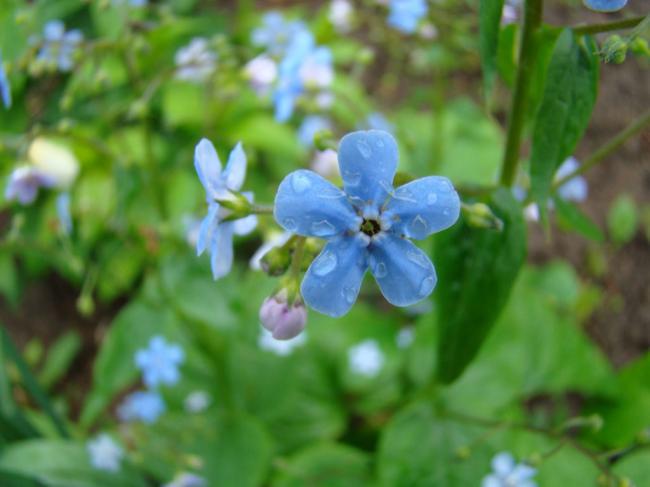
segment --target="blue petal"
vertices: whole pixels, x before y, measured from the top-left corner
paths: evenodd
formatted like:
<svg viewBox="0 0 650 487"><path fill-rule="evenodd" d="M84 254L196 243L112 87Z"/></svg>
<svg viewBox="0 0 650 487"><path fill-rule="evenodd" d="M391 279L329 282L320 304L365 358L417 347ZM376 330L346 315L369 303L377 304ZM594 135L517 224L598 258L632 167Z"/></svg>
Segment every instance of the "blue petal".
<svg viewBox="0 0 650 487"><path fill-rule="evenodd" d="M381 205L392 190L392 181L397 168L398 156L398 148L395 140L389 133L375 130L354 132L347 135L342 139L339 148L339 164L344 185L344 189L350 196L360 199L364 202L376 205Z"/></svg>
<svg viewBox="0 0 650 487"><path fill-rule="evenodd" d="M291 173L281 182L276 195L274 207L274 215L277 222L286 230L300 235L326 238L339 234L348 230L357 229L361 221L360 217L356 215L351 205L342 191L314 172L307 170L299 170Z"/></svg>
<svg viewBox="0 0 650 487"><path fill-rule="evenodd" d="M194 162L197 173L202 184L209 195L213 194L215 190L219 189L222 185L221 178L221 163L213 145L208 139L202 138L195 148Z"/></svg>
<svg viewBox="0 0 650 487"><path fill-rule="evenodd" d="M306 304L318 312L334 317L339 317L347 313L357 299L360 288L367 266L367 249L361 240L354 237L342 237L328 242L321 253L311 264L306 273L301 286L301 291Z"/></svg>
<svg viewBox="0 0 650 487"><path fill-rule="evenodd" d="M200 256L210 244L219 223L218 214L220 206L216 203L210 203L207 216L201 221L199 232L199 236L197 240L197 256Z"/></svg>
<svg viewBox="0 0 650 487"><path fill-rule="evenodd" d="M214 281L228 274L232 268L233 260L233 226L232 222L222 222L219 226L212 240L210 252L211 252L211 267Z"/></svg>
<svg viewBox="0 0 650 487"><path fill-rule="evenodd" d="M222 174L222 180L224 181L227 188L234 191L239 191L244 182L246 174L246 169L247 161L246 156L243 150L241 142L239 142L231 152L225 169Z"/></svg>
<svg viewBox="0 0 650 487"><path fill-rule="evenodd" d="M70 211L70 196L68 192L63 192L57 197L56 202L56 206L57 214L61 228L66 235L68 235L72 232L73 226L72 219Z"/></svg>
<svg viewBox="0 0 650 487"><path fill-rule="evenodd" d="M500 476L504 477L511 474L514 469L516 465L515 459L510 453L506 452L501 452L495 455L491 461L491 465L494 472Z"/></svg>
<svg viewBox="0 0 650 487"><path fill-rule="evenodd" d="M583 0L583 2L589 9L601 12L613 12L621 9L627 4L627 0Z"/></svg>
<svg viewBox="0 0 650 487"><path fill-rule="evenodd" d="M416 303L430 295L436 285L437 279L433 265L427 255L408 240L389 234L374 239L369 248L370 255L369 262L370 268L386 300L396 306L408 306Z"/></svg>
<svg viewBox="0 0 650 487"><path fill-rule="evenodd" d="M384 216L391 224L390 232L418 239L423 239L433 233L449 227L457 221L460 211L460 200L450 181L446 178L437 176L430 176L407 183L396 190L387 204Z"/></svg>

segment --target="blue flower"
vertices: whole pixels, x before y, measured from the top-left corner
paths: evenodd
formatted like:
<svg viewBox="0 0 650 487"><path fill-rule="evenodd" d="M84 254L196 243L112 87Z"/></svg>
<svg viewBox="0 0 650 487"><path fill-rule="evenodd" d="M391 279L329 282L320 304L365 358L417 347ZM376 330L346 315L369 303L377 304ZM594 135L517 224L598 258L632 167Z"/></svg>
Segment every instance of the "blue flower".
<svg viewBox="0 0 650 487"><path fill-rule="evenodd" d="M583 0L584 5L589 9L601 12L613 12L621 9L627 4L627 0Z"/></svg>
<svg viewBox="0 0 650 487"><path fill-rule="evenodd" d="M306 25L299 21L287 21L282 14L276 11L272 11L265 14L262 21L262 25L254 30L252 34L252 43L257 46L266 48L268 53L275 56L282 56L290 45L294 37L301 32L307 31Z"/></svg>
<svg viewBox="0 0 650 487"><path fill-rule="evenodd" d="M73 56L83 39L83 35L79 30L75 29L66 32L63 22L58 20L48 21L44 28L43 37L43 43L36 59L56 67L61 71L66 72L71 70L73 66Z"/></svg>
<svg viewBox="0 0 650 487"><path fill-rule="evenodd" d="M313 147L314 143L314 138L317 132L331 129L331 125L328 119L324 117L316 115L306 116L298 130L298 138L301 144L306 147Z"/></svg>
<svg viewBox="0 0 650 487"><path fill-rule="evenodd" d="M154 423L165 410L165 404L161 396L157 392L151 391L136 391L128 396L119 407L117 413L121 421L141 421L150 424Z"/></svg>
<svg viewBox="0 0 650 487"><path fill-rule="evenodd" d="M390 10L388 20L389 25L404 33L410 34L415 32L421 19L427 14L428 8L425 0L391 0L389 6Z"/></svg>
<svg viewBox="0 0 650 487"><path fill-rule="evenodd" d="M11 91L9 81L5 69L2 57L2 53L0 51L0 96L2 99L3 104L7 109L11 107L12 102L11 95Z"/></svg>
<svg viewBox="0 0 650 487"><path fill-rule="evenodd" d="M136 365L141 371L143 375L143 381L147 387L152 388L162 384L172 385L178 382L180 376L178 367L184 360L184 352L180 346L173 344L168 344L162 336L155 336L150 341L147 348L138 350L135 356L135 361Z"/></svg>
<svg viewBox="0 0 650 487"><path fill-rule="evenodd" d="M522 463L516 464L512 454L505 452L497 454L491 461L493 472L482 479L481 487L535 487L536 483L531 480L536 473L536 469L527 465Z"/></svg>
<svg viewBox="0 0 650 487"><path fill-rule="evenodd" d="M360 128L380 130L391 133L395 132L393 124L388 121L384 115L378 112L370 113Z"/></svg>
<svg viewBox="0 0 650 487"><path fill-rule="evenodd" d="M570 201L582 202L587 198L588 190L588 185L586 179L581 176L576 176L571 179L558 188L558 194L564 199ZM555 175L555 180L560 180L572 173L579 168L580 164L574 157L569 157L559 167Z"/></svg>
<svg viewBox="0 0 650 487"><path fill-rule="evenodd" d="M197 254L201 255L208 247L210 249L212 273L215 280L226 275L232 267L233 259L233 234L244 235L251 232L257 224L257 217L253 215L232 221L223 221L231 213L219 204L216 199L226 200L232 198L233 192L238 192L244 182L246 171L246 156L239 142L231 152L226 167L222 173L220 160L212 143L208 139L203 139L196 145L194 160L196 171L205 190L208 204L208 214L202 221L197 244ZM242 193L250 201L254 200L252 193Z"/></svg>
<svg viewBox="0 0 650 487"><path fill-rule="evenodd" d="M460 198L447 178L432 176L421 178L393 190L392 183L397 167L398 153L396 141L389 133L378 131L350 133L342 139L339 149L339 165L344 188L340 189L312 171L298 170L288 175L279 186L275 201L274 214L278 223L286 230L304 236L319 237L327 240L325 247L309 267L301 286L301 292L306 303L319 312L335 317L345 315L356 301L365 272L369 267L385 298L395 306L407 306L426 298L434 289L436 282L435 270L427 255L407 239L422 239L455 223L460 213Z"/></svg>
<svg viewBox="0 0 650 487"><path fill-rule="evenodd" d="M35 200L41 187L48 188L55 186L56 182L53 177L32 166L22 166L15 169L11 174L5 190L5 198L10 201L16 199L23 205L29 205Z"/></svg>

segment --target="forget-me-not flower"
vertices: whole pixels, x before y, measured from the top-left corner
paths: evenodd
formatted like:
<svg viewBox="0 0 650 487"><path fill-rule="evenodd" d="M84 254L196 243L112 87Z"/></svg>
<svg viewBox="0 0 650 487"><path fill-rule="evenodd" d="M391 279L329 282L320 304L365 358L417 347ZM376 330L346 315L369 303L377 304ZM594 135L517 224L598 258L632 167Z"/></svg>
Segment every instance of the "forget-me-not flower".
<svg viewBox="0 0 650 487"><path fill-rule="evenodd" d="M87 442L86 446L90 459L91 464L94 468L111 472L115 472L119 471L124 452L122 448L106 433L102 433L91 440Z"/></svg>
<svg viewBox="0 0 650 487"><path fill-rule="evenodd" d="M426 298L433 291L437 279L433 265L426 254L410 242L408 238L423 239L454 224L460 214L460 199L448 178L433 176L421 178L394 189L392 185L398 162L397 142L389 133L380 131L361 131L346 135L339 145L339 165L343 183L343 191L312 171L300 170L291 173L281 182L275 199L274 212L276 220L285 230L304 236L327 239L325 247L309 267L301 286L302 295L306 303L315 310L336 318L347 313L357 299L364 275L369 267L386 300L397 306L408 306Z"/></svg>
<svg viewBox="0 0 650 487"><path fill-rule="evenodd" d="M314 138L317 132L331 129L331 124L327 118L317 115L312 115L305 117L298 130L298 138L301 144L305 147L313 147L314 143Z"/></svg>
<svg viewBox="0 0 650 487"><path fill-rule="evenodd" d="M588 192L588 185L586 179L581 176L575 176L559 187L557 191L562 198L568 201L582 202L587 198ZM556 172L554 179L558 181L572 173L580 167L580 163L573 157L569 157L562 163Z"/></svg>
<svg viewBox="0 0 650 487"><path fill-rule="evenodd" d="M8 77L6 73L2 56L2 54L0 51L0 97L2 101L5 108L10 108L12 103L11 92L9 81Z"/></svg>
<svg viewBox="0 0 650 487"><path fill-rule="evenodd" d="M7 185L5 189L5 197L7 201L16 200L23 205L30 205L36 198L40 188L50 188L54 186L55 182L53 178L32 166L22 166L13 170L9 177Z"/></svg>
<svg viewBox="0 0 650 487"><path fill-rule="evenodd" d="M254 30L252 34L252 43L257 46L265 48L267 52L273 56L282 56L285 52L296 34L307 30L306 26L301 21L292 21L286 20L280 12L274 11L270 11L263 16L262 25Z"/></svg>
<svg viewBox="0 0 650 487"><path fill-rule="evenodd" d="M595 11L604 12L612 12L617 11L623 8L627 4L627 0L583 0L584 5L588 8Z"/></svg>
<svg viewBox="0 0 650 487"><path fill-rule="evenodd" d="M523 463L517 464L511 454L507 452L501 452L493 458L491 464L493 472L482 479L481 487L536 487L536 483L530 479L536 474L536 469Z"/></svg>
<svg viewBox="0 0 650 487"><path fill-rule="evenodd" d="M402 32L408 34L414 33L417 29L419 22L427 13L428 9L426 0L390 0L389 5L389 14L388 21L389 25Z"/></svg>
<svg viewBox="0 0 650 487"><path fill-rule="evenodd" d="M376 340L368 339L354 346L348 350L348 364L349 368L353 373L367 377L375 377L382 369L385 361L385 357Z"/></svg>
<svg viewBox="0 0 650 487"><path fill-rule="evenodd" d="M66 72L71 70L74 64L74 54L79 47L83 39L81 31L74 29L66 32L63 22L59 20L52 20L45 24L43 34L42 45L37 56L37 60L57 68L61 71Z"/></svg>
<svg viewBox="0 0 650 487"><path fill-rule="evenodd" d="M207 39L198 37L191 40L188 45L181 48L175 53L176 75L178 79L195 82L202 82L208 79L214 72L216 68L217 57L215 53L211 51Z"/></svg>
<svg viewBox="0 0 650 487"><path fill-rule="evenodd" d="M144 384L150 388L156 387L160 384L172 385L178 382L180 375L178 368L185 358L183 349L179 345L167 343L163 336L154 336L149 342L148 347L138 350L135 356L135 360L136 366L142 371Z"/></svg>
<svg viewBox="0 0 650 487"><path fill-rule="evenodd" d="M231 152L226 167L222 172L221 162L213 145L209 140L204 138L196 145L194 160L196 171L205 190L208 204L208 214L202 221L197 244L197 254L201 255L206 249L210 248L212 273L215 280L224 276L232 269L233 257L233 234L242 235L250 233L257 224L257 217L252 215L232 221L223 221L231 212L219 204L216 199L226 200L232 198L232 192L238 192L242 186L246 175L246 156L239 142ZM252 193L243 192L243 196L251 202L253 198Z"/></svg>
<svg viewBox="0 0 650 487"><path fill-rule="evenodd" d="M278 75L278 68L276 63L269 55L262 55L258 56L247 63L244 68L244 75L249 81L254 91L260 96L264 96L269 93L272 86L276 80Z"/></svg>
<svg viewBox="0 0 650 487"><path fill-rule="evenodd" d="M165 410L165 404L159 393L154 391L136 391L125 398L123 402L119 407L117 411L118 417L123 421L141 421L148 424L154 423Z"/></svg>

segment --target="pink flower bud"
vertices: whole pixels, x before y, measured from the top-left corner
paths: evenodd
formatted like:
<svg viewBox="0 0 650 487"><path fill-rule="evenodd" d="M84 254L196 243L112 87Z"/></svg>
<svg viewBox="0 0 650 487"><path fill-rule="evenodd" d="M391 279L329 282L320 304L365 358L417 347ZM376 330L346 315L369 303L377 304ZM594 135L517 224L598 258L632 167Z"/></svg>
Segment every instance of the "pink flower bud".
<svg viewBox="0 0 650 487"><path fill-rule="evenodd" d="M280 340L288 340L297 336L304 330L307 318L307 312L304 304L300 302L290 305L284 293L280 293L271 297L265 299L260 309L259 317L263 326L272 333L273 338Z"/></svg>

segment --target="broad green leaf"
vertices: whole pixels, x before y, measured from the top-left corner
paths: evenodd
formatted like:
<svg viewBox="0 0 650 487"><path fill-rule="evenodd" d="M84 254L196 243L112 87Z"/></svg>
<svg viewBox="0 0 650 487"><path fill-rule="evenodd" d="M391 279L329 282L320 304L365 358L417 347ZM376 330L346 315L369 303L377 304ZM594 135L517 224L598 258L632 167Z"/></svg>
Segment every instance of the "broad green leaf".
<svg viewBox="0 0 650 487"><path fill-rule="evenodd" d="M646 450L641 450L625 457L616 463L613 470L617 475L626 477L632 481L634 486L642 487L645 486L650 479L650 451Z"/></svg>
<svg viewBox="0 0 650 487"><path fill-rule="evenodd" d="M598 226L575 205L558 197L553 198L557 212L558 221L560 225L577 232L587 238L600 243L604 241L604 235Z"/></svg>
<svg viewBox="0 0 650 487"><path fill-rule="evenodd" d="M0 469L0 485L11 487L45 487L45 484L31 477L25 475L9 472L3 469Z"/></svg>
<svg viewBox="0 0 650 487"><path fill-rule="evenodd" d="M65 375L73 361L79 352L81 347L81 340L77 332L73 331L69 331L59 338L49 347L46 358L39 375L39 380L45 388L50 388L60 379Z"/></svg>
<svg viewBox="0 0 650 487"><path fill-rule="evenodd" d="M630 241L634 236L638 227L638 213L636 205L633 199L628 194L623 194L618 197L610 209L607 216L607 221L609 233L611 238L616 244L621 245Z"/></svg>
<svg viewBox="0 0 650 487"><path fill-rule="evenodd" d="M438 288L434 294L437 304L437 317L439 325L437 372L438 378L446 383L454 382L473 359L506 304L519 270L524 261L526 250L526 235L521 208L508 191L501 189L494 193L489 203L493 211L505 224L501 232L469 226L464 219L453 228L440 234L436 239L435 258L438 274Z"/></svg>
<svg viewBox="0 0 650 487"><path fill-rule="evenodd" d="M479 45L484 84L484 89L486 100L490 97L494 83L497 67L497 59L499 36L503 6L503 0L481 0L479 7Z"/></svg>
<svg viewBox="0 0 650 487"><path fill-rule="evenodd" d="M331 443L315 444L298 452L294 456L282 463L279 469L280 473L272 484L275 487L301 487L307 485L315 487L319 486L328 487L341 487L373 485L370 478L370 459L367 453L361 451L346 445Z"/></svg>
<svg viewBox="0 0 650 487"><path fill-rule="evenodd" d="M596 98L599 62L596 53L597 48L590 37L577 38L571 29L565 29L557 40L549 65L543 95L536 116L532 138L531 161L531 192L533 199L538 203L544 219L546 214L546 202L549 196L555 172L562 162L573 153L588 124Z"/></svg>
<svg viewBox="0 0 650 487"><path fill-rule="evenodd" d="M506 26L500 31L498 46L497 61L497 65L499 74L510 88L515 83L517 56L517 43L519 31L519 25L514 23Z"/></svg>

